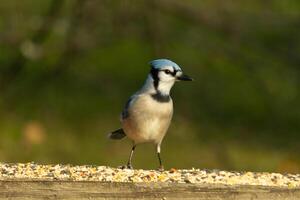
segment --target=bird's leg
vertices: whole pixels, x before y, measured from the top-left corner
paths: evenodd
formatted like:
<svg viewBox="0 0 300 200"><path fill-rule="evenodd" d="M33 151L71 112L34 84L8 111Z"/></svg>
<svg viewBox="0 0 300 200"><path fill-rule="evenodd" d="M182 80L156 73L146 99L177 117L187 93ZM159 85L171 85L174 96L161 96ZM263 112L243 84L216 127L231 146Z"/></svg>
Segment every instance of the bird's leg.
<svg viewBox="0 0 300 200"><path fill-rule="evenodd" d="M133 167L132 168L132 163L131 163L133 155L136 145L134 144L131 150L130 156L128 161L127 164L127 168L132 169Z"/></svg>
<svg viewBox="0 0 300 200"><path fill-rule="evenodd" d="M159 162L159 171L163 171L164 169L163 164L162 166L162 161L160 155L160 144L157 144L157 154Z"/></svg>

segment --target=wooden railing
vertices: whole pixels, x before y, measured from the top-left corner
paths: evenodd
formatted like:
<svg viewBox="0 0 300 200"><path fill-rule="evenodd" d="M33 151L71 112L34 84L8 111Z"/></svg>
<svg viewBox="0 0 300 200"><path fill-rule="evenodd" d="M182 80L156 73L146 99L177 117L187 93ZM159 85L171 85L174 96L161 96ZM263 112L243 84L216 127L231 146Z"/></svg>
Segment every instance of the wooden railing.
<svg viewBox="0 0 300 200"><path fill-rule="evenodd" d="M229 172L216 170L199 170L195 169L187 170L178 170L172 169L167 171L161 172L153 170L125 170L100 166L41 165L37 165L33 163L23 164L2 164L0 166L0 199L108 199L201 199L205 200L216 199L241 200L259 199L268 200L300 199L300 175L294 174L290 174L284 175L276 173Z"/></svg>

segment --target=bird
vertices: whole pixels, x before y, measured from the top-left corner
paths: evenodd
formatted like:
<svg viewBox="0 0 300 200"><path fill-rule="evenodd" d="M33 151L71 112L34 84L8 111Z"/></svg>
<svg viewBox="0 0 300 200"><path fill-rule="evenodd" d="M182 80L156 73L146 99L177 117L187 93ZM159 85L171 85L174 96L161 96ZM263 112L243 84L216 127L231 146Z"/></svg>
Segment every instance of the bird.
<svg viewBox="0 0 300 200"><path fill-rule="evenodd" d="M183 74L182 69L174 62L168 59L157 59L150 62L150 71L142 87L128 99L121 114L120 120L122 125L121 128L109 133L108 138L118 140L127 136L133 143L127 164L123 168L133 169L132 164L132 159L136 146L143 143L153 143L156 147L156 151L159 163L159 170L164 170L160 154L161 152L161 144L165 135L166 135L168 129L173 115L173 101L170 95L171 89L176 81L190 81L194 80L190 76Z"/></svg>

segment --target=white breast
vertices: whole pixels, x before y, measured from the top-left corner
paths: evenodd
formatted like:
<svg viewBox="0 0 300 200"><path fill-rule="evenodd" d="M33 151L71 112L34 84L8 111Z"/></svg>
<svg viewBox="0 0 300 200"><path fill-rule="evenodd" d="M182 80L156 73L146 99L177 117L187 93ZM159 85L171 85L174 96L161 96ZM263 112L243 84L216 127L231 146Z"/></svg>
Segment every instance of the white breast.
<svg viewBox="0 0 300 200"><path fill-rule="evenodd" d="M128 110L128 117L122 120L123 129L128 137L136 143L149 142L153 142L157 144L161 142L168 129L172 117L173 111L173 103L171 97L169 102L159 102L155 100L148 94L137 95L136 101L135 99Z"/></svg>

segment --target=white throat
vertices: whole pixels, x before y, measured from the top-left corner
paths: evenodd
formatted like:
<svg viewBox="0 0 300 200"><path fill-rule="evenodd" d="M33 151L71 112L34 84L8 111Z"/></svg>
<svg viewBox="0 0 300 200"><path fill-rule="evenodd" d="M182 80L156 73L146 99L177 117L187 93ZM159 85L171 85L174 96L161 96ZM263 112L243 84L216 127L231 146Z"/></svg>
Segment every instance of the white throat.
<svg viewBox="0 0 300 200"><path fill-rule="evenodd" d="M154 86L154 80L150 74L149 74L141 90L140 89L141 93L149 93L153 94L158 92L163 95L170 95L170 91L175 82L173 81L158 81L158 86L156 89Z"/></svg>
<svg viewBox="0 0 300 200"><path fill-rule="evenodd" d="M170 91L173 85L174 85L174 81L166 81L168 82L159 81L158 87L157 90L158 91L163 95L169 95L170 93Z"/></svg>

